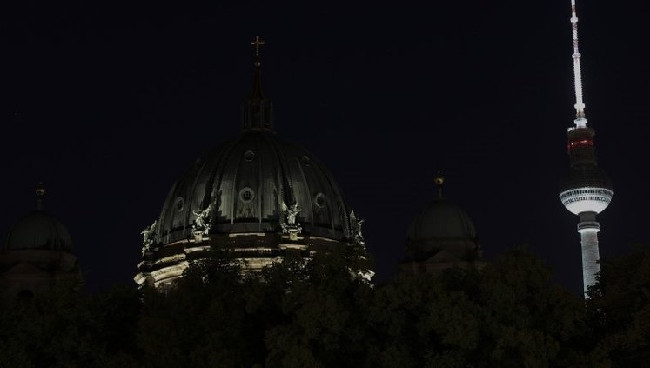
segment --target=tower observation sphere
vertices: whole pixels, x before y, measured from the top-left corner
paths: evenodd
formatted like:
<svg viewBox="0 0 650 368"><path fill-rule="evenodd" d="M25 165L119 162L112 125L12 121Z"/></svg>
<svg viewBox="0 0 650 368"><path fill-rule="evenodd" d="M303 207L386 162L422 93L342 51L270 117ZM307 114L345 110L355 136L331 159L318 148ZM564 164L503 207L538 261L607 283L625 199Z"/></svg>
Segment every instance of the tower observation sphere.
<svg viewBox="0 0 650 368"><path fill-rule="evenodd" d="M606 209L611 201L614 193L611 181L603 170L598 166L595 152L594 139L595 131L587 126L587 120L584 110L586 105L583 100L580 66L580 56L578 44L578 18L576 14L575 0L571 0L572 10L571 20L573 31L573 61L576 117L573 126L567 129L567 147L570 164L570 172L562 184L560 192L560 199L563 205L572 213L579 216L578 230L581 240L581 244L583 279L583 287L586 298L589 286L595 285L596 279L596 274L600 271L598 233L601 227L595 216Z"/></svg>

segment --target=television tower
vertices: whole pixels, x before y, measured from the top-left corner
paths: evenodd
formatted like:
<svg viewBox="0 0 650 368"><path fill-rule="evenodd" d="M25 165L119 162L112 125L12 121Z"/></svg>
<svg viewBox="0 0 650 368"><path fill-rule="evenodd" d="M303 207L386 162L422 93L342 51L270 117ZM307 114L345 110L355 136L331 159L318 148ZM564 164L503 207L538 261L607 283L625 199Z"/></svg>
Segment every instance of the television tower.
<svg viewBox="0 0 650 368"><path fill-rule="evenodd" d="M583 280L584 291L586 299L588 287L595 284L596 280L595 274L600 272L598 234L600 226L596 219L596 215L607 208L612 199L614 193L610 180L606 174L597 164L593 139L595 134L594 130L588 127L585 112L585 105L583 101L580 58L578 38L578 19L576 12L575 0L571 0L572 10L571 20L573 31L573 63L576 117L573 122L575 124L567 129L568 143L567 147L570 161L570 173L562 185L560 199L563 205L572 213L579 216L579 223L577 227L581 241Z"/></svg>

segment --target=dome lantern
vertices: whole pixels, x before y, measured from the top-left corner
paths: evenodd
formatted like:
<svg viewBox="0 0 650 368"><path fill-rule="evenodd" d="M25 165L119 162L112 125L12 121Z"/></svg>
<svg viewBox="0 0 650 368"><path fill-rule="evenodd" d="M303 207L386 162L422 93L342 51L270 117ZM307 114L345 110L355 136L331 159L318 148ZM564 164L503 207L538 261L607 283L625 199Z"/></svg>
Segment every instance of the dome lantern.
<svg viewBox="0 0 650 368"><path fill-rule="evenodd" d="M242 131L255 130L273 130L273 114L271 101L265 97L262 86L261 65L260 49L266 42L258 36L250 43L255 49L254 73L253 80L253 84L251 92L249 96L244 102L242 106Z"/></svg>

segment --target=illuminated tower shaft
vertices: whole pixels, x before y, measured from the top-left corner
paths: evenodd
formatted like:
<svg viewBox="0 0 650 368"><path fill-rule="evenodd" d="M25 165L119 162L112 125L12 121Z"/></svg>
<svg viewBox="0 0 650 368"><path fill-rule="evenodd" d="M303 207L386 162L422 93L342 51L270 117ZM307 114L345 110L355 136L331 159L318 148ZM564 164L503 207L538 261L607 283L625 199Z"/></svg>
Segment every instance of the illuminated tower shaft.
<svg viewBox="0 0 650 368"><path fill-rule="evenodd" d="M585 105L583 100L578 37L578 18L576 14L575 0L571 0L572 10L571 20L573 31L573 61L576 117L574 121L574 127L570 127L567 131L568 143L567 147L570 160L570 172L562 187L560 198L566 209L579 216L578 230L581 240L581 246L584 294L586 298L588 287L596 284L596 274L600 271L598 234L600 226L596 219L596 215L607 208L614 194L610 180L602 169L598 167L593 139L595 134L594 130L587 127L587 121L584 109Z"/></svg>
<svg viewBox="0 0 650 368"><path fill-rule="evenodd" d="M578 225L578 231L580 235L581 241L582 269L583 273L583 281L585 296L588 286L596 284L596 274L600 272L599 260L600 260L599 250L598 233L600 229L600 225L596 220L596 214L593 212L582 212L580 215L580 222Z"/></svg>

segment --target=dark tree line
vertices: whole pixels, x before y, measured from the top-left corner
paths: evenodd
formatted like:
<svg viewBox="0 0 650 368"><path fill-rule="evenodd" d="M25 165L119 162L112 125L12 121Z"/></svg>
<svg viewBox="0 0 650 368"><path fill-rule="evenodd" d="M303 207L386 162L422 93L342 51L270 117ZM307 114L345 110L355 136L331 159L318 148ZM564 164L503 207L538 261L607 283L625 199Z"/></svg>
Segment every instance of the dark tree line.
<svg viewBox="0 0 650 368"><path fill-rule="evenodd" d="M511 250L480 269L452 269L439 276L399 276L383 284L374 286L353 275L367 267L367 261L351 248L337 248L308 260L290 254L283 263L264 269L260 275L241 278L241 265L227 252L218 250L210 260L189 268L177 288L162 293L147 289L140 292L126 286L91 295L71 291L64 284L49 294L27 299L2 299L0 306L0 367L114 367L118 368L217 367L645 367L650 366L650 250L645 248L603 264L600 284L591 290L591 298L587 302L551 282L551 271L524 249Z"/></svg>

